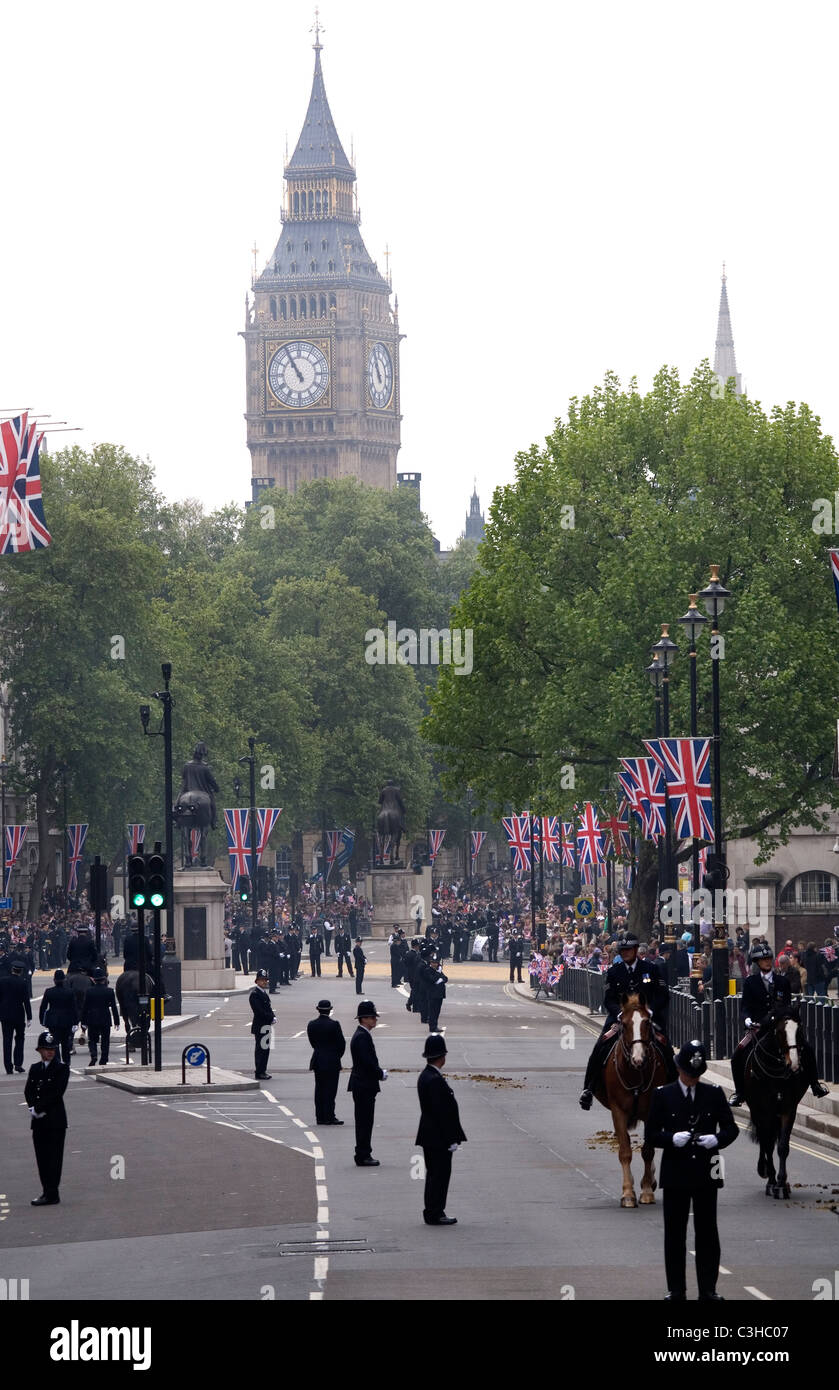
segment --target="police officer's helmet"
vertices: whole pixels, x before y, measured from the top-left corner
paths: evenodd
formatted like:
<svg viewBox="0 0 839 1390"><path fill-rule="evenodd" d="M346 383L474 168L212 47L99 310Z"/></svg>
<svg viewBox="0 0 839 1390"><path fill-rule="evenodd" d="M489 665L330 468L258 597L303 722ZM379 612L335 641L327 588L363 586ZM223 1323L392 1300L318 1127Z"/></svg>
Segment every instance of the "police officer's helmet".
<svg viewBox="0 0 839 1390"><path fill-rule="evenodd" d="M700 1040L692 1040L682 1046L676 1057L676 1064L683 1071L697 1078L707 1070L704 1047Z"/></svg>
<svg viewBox="0 0 839 1390"><path fill-rule="evenodd" d="M749 954L749 959L750 963L758 962L762 959L773 959L773 954L772 949L766 944L760 944L753 947Z"/></svg>

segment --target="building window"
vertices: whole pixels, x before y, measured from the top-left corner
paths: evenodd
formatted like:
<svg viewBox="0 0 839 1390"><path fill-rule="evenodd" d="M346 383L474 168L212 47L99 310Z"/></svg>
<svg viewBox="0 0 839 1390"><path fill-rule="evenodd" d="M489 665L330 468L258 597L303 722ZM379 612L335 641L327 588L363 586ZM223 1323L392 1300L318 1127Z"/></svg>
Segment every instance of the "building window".
<svg viewBox="0 0 839 1390"><path fill-rule="evenodd" d="M324 238L321 243L321 248L323 252L327 252L327 242Z"/></svg>
<svg viewBox="0 0 839 1390"><path fill-rule="evenodd" d="M327 314L326 298L325 295L320 295L320 317L325 318Z"/></svg>
<svg viewBox="0 0 839 1390"><path fill-rule="evenodd" d="M307 427L310 434L314 433L314 422L311 418L307 422Z"/></svg>
<svg viewBox="0 0 839 1390"><path fill-rule="evenodd" d="M330 419L327 423L327 429L329 433L334 433L334 421Z"/></svg>
<svg viewBox="0 0 839 1390"><path fill-rule="evenodd" d="M294 215L299 215L299 194L296 190L293 195L293 211Z"/></svg>
<svg viewBox="0 0 839 1390"><path fill-rule="evenodd" d="M272 320L275 321L277 320L277 303L276 298L272 296L270 299L270 312Z"/></svg>
<svg viewBox="0 0 839 1390"><path fill-rule="evenodd" d="M283 845L275 852L275 870L277 878L288 880L291 866L291 845Z"/></svg>
<svg viewBox="0 0 839 1390"><path fill-rule="evenodd" d="M305 240L303 245L304 253L308 255L310 248L310 244L308 240Z"/></svg>
<svg viewBox="0 0 839 1390"><path fill-rule="evenodd" d="M306 300L305 296L301 296L299 304L300 318L305 320L306 316Z"/></svg>
<svg viewBox="0 0 839 1390"><path fill-rule="evenodd" d="M786 884L781 894L780 906L781 910L798 908L807 909L814 909L836 905L839 901L839 878L825 871L810 871L797 876Z"/></svg>
<svg viewBox="0 0 839 1390"><path fill-rule="evenodd" d="M287 250L290 254L291 253L293 249L293 244L290 240L287 243ZM295 197L297 196L296 194Z"/></svg>
<svg viewBox="0 0 839 1390"><path fill-rule="evenodd" d="M285 297L280 298L280 315L283 320L287 320L287 302Z"/></svg>
<svg viewBox="0 0 839 1390"><path fill-rule="evenodd" d="M332 293L329 297L329 308L337 308L337 303L336 296Z"/></svg>
<svg viewBox="0 0 839 1390"><path fill-rule="evenodd" d="M333 273L335 269L335 264L333 260L329 260L328 267L330 273Z"/></svg>
<svg viewBox="0 0 839 1390"><path fill-rule="evenodd" d="M293 295L290 301L290 305L291 319L296 321L297 317L297 303L296 299Z"/></svg>
<svg viewBox="0 0 839 1390"><path fill-rule="evenodd" d="M297 270L296 262L292 261L290 265L290 274L296 274Z"/></svg>
<svg viewBox="0 0 839 1390"><path fill-rule="evenodd" d="M316 296L312 295L309 302L309 316L314 319L317 315L317 300Z"/></svg>
<svg viewBox="0 0 839 1390"><path fill-rule="evenodd" d="M310 263L310 272L315 272L316 268L316 263L313 259Z"/></svg>
<svg viewBox="0 0 839 1390"><path fill-rule="evenodd" d="M330 195L328 191L324 191L324 197L323 212L324 216L329 216L330 210Z"/></svg>

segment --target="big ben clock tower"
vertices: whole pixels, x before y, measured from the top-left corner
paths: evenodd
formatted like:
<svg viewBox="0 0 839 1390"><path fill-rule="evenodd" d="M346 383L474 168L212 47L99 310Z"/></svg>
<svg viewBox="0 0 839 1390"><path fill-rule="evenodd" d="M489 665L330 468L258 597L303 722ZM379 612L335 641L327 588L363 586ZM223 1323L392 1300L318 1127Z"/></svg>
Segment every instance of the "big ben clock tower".
<svg viewBox="0 0 839 1390"><path fill-rule="evenodd" d="M314 78L308 109L298 143L284 171L286 186L281 235L269 263L254 281L244 332L247 360L247 443L251 454L254 500L262 489L273 484L293 492L302 483L315 478L353 476L368 485L388 489L396 487L396 462L400 441L398 312L390 307L390 283L380 273L363 244L354 197L355 172L343 149L327 102L321 63L320 28L316 21Z"/></svg>

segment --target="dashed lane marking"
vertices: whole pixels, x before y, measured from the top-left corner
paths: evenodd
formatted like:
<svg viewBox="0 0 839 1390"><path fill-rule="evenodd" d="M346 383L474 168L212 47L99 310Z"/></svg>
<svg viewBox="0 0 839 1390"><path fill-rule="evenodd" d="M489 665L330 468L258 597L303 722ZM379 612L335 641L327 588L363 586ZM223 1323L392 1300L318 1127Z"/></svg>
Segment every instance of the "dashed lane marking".
<svg viewBox="0 0 839 1390"><path fill-rule="evenodd" d="M744 1286L746 1292L750 1293L755 1298L762 1301L772 1301L771 1297L752 1286Z"/></svg>

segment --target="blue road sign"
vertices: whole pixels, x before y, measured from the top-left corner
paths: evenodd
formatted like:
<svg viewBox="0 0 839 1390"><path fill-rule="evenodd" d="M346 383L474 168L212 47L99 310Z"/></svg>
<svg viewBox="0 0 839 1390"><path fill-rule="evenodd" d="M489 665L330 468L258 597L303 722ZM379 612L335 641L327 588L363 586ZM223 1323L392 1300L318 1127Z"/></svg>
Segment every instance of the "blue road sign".
<svg viewBox="0 0 839 1390"><path fill-rule="evenodd" d="M594 911L594 903L592 899L584 896L580 896L575 901L575 913L578 918L585 918L593 915Z"/></svg>
<svg viewBox="0 0 839 1390"><path fill-rule="evenodd" d="M0 898L0 910L13 910L13 899L9 897L7 898Z"/></svg>
<svg viewBox="0 0 839 1390"><path fill-rule="evenodd" d="M186 1051L185 1058L188 1065L195 1067L200 1067L206 1064L207 1060L207 1054L205 1048L200 1045L193 1045Z"/></svg>

